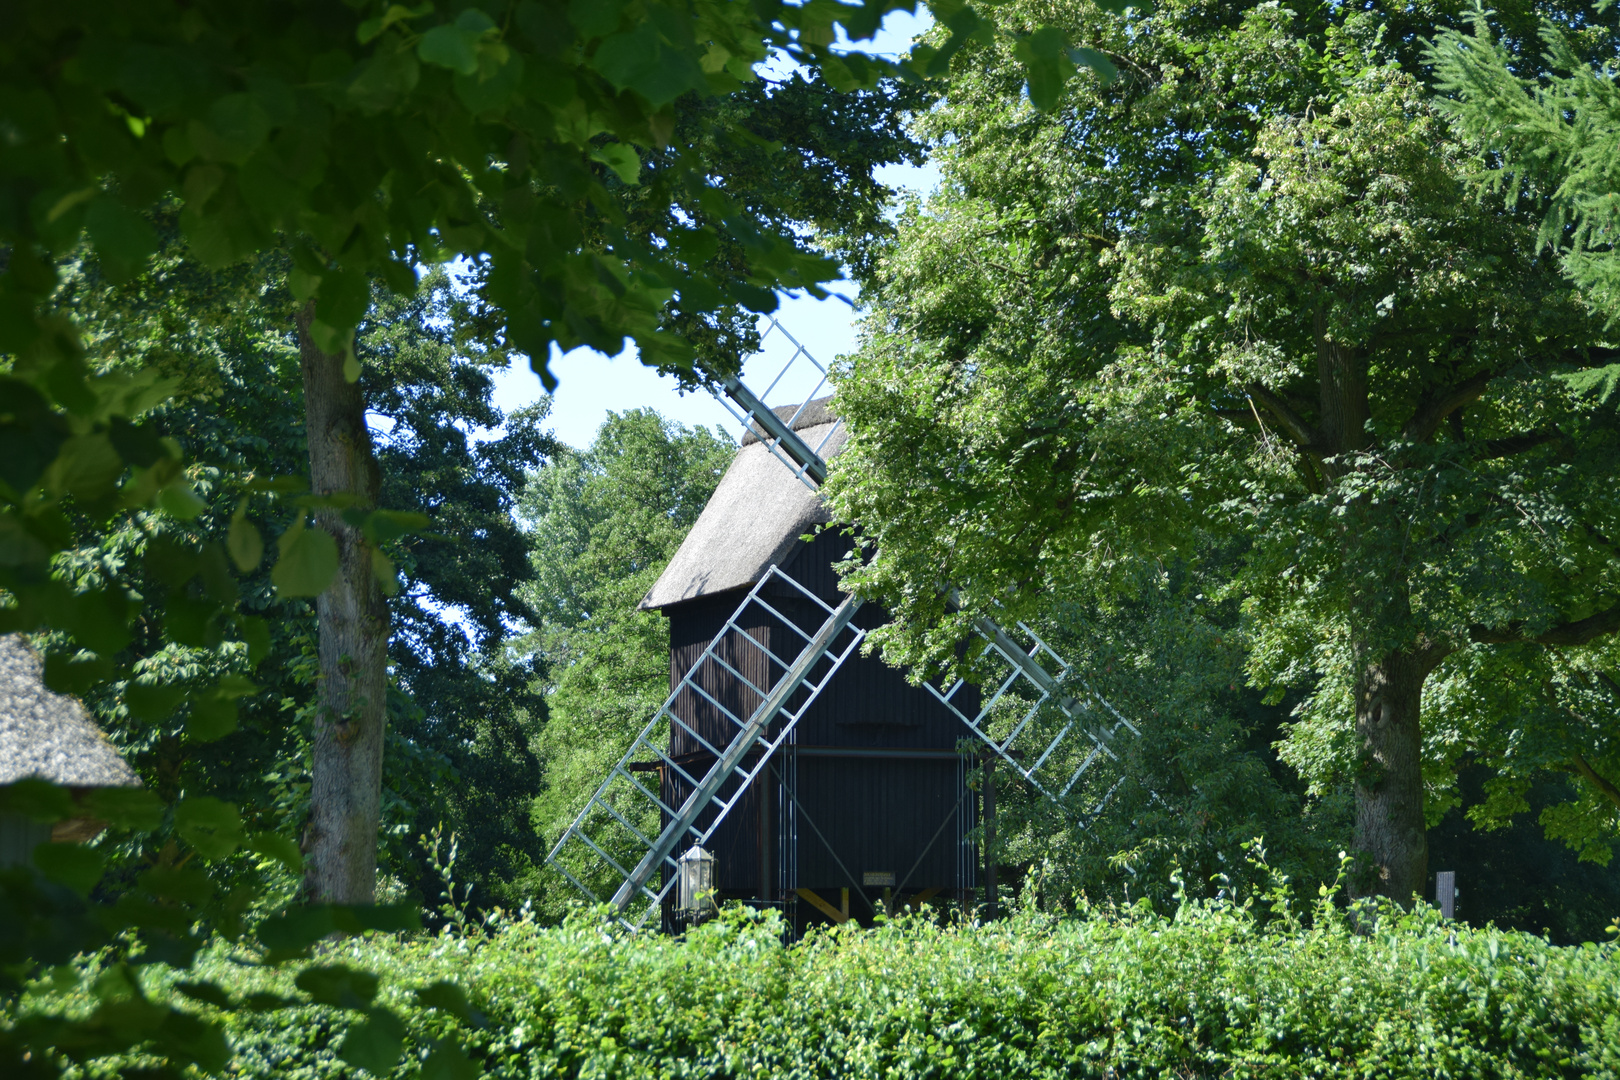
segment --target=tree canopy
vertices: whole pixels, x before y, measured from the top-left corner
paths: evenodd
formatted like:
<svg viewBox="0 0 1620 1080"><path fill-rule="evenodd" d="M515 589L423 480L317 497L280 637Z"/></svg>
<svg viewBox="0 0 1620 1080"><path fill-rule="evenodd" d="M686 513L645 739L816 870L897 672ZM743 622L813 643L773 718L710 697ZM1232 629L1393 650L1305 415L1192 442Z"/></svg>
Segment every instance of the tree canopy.
<svg viewBox="0 0 1620 1080"><path fill-rule="evenodd" d="M1307 692L1282 751L1322 793L1342 778L1357 789L1357 844L1368 858L1358 887L1405 897L1425 888L1424 828L1452 802L1456 762L1475 756L1497 769L1485 821L1511 814L1536 771L1557 768L1581 779L1575 799L1543 814L1545 825L1593 858L1608 858L1620 807L1608 794L1619 771L1605 697L1620 609L1616 554L1616 418L1563 380L1613 361L1602 317L1537 249L1538 214L1497 197L1470 196L1471 153L1421 87L1423 36L1452 13L1428 6L1357 9L1167 3L1106 33L1083 7L1068 12L1071 34L1097 34L1121 73L1111 84L1080 74L1058 110L1037 114L1018 96L1010 51L990 43L960 54L946 98L918 122L944 162L942 193L910 211L867 285L874 309L860 353L842 368L838 401L853 434L830 485L836 507L870 542L871 559L845 580L896 611L884 645L894 659L943 663L975 615L1035 616L1062 598L1089 599L1134 587L1142 557L1195 559L1205 529L1238 541L1241 558L1221 596L1242 601L1254 637L1248 675L1277 699L1290 686ZM1583 23L1583 49L1613 55L1613 17ZM1525 5L1500 16L1516 32L1535 25L1539 10ZM1015 27L1046 9L1010 4L997 14Z"/></svg>

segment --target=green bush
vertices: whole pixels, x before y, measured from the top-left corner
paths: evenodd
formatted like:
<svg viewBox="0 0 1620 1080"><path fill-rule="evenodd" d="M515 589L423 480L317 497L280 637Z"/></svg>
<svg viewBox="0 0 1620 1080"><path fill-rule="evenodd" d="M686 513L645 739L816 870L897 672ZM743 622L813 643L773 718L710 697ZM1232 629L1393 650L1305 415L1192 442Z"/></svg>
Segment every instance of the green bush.
<svg viewBox="0 0 1620 1080"><path fill-rule="evenodd" d="M1417 1077L1620 1076L1620 952L1614 944L1561 948L1535 936L1445 924L1429 909L1364 918L1359 932L1324 902L1306 927L1277 902L1271 911L1225 902L1187 902L1172 916L1139 907L1056 917L1026 911L1001 924L938 926L922 918L902 919L873 931L846 927L784 947L776 919L735 911L681 939L620 934L598 916L579 915L557 928L510 920L473 934L353 940L327 948L315 964L275 971L238 965L224 947L202 954L197 972L160 974L144 989L154 998L177 998L184 978L208 977L267 1007L277 996L308 1002L309 975L346 966L383 975L378 1000L405 1016L404 1055L393 1076L468 1076L473 1062L501 1077L894 1077L1359 1076ZM260 1011L194 1006L225 1025L232 1049L231 1076L298 1080L363 1075L336 1056L363 1014L337 1006L306 1003ZM470 1012L432 991L417 993L446 980L464 989ZM24 1008L73 1007L41 985ZM115 1075L130 1062L107 1061L97 1075Z"/></svg>

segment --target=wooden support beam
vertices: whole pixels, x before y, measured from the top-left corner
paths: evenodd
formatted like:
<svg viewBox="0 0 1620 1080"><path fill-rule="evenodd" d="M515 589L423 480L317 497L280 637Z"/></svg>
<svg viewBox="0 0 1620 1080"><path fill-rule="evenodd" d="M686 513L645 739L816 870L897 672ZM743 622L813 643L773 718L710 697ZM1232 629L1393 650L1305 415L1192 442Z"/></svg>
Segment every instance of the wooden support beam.
<svg viewBox="0 0 1620 1080"><path fill-rule="evenodd" d="M841 891L841 909L844 920L848 919L850 914L849 899L849 889L845 886Z"/></svg>
<svg viewBox="0 0 1620 1080"><path fill-rule="evenodd" d="M905 905L920 911L926 902L941 891L941 887L931 887L922 890L906 900Z"/></svg>
<svg viewBox="0 0 1620 1080"><path fill-rule="evenodd" d="M844 889L844 910L841 912L816 894L813 890L806 888L796 888L795 893L798 897L807 901L836 924L843 925L848 919L848 890Z"/></svg>

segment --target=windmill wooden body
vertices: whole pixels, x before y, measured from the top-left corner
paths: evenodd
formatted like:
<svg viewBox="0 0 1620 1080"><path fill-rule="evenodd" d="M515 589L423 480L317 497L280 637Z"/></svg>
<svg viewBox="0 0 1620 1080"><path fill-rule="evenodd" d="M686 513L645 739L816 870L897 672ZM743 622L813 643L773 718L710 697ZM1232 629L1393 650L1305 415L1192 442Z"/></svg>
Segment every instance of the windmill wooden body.
<svg viewBox="0 0 1620 1080"><path fill-rule="evenodd" d="M838 591L832 566L848 551L837 531L802 539L826 518L818 490L846 434L825 397L826 369L772 320L767 333L781 332L795 349L767 394L797 365L811 367L820 378L800 404L773 409L733 376L716 380L716 398L743 424L744 444L716 495L642 606L668 611L672 625L672 691L551 850L547 862L591 899L610 903L632 928L669 919L676 896L696 905L694 882L768 905L799 899L835 922L859 913L842 900L847 886L870 913L883 890L972 889L975 861L967 837L978 808L965 782L964 742L1031 790L1073 808L1082 798L1100 813L1124 775L1092 766L1120 764L1112 744L1136 728L1088 687L1073 668L1022 623L1009 631L986 617L975 620L988 676L979 688L965 683L908 687L900 674L859 655L861 642L883 614ZM838 888L837 907L815 890ZM920 838L929 820L939 823L926 844Z"/></svg>
<svg viewBox="0 0 1620 1080"><path fill-rule="evenodd" d="M966 733L952 709L876 657L849 656L766 759L764 748L785 724L779 717L746 762L757 771L751 785L735 779L721 794L738 800L706 844L720 897L785 908L793 923L868 918L884 907L939 896L962 899L976 886L976 857L970 834L976 820L978 795L967 784L971 763L959 747ZM756 437L749 434L706 508L642 606L663 611L670 624L672 711L684 724L672 725L666 750L687 775L706 771L732 735L733 717L748 716L800 649L801 636L813 632L842 600L833 566L850 553L852 540L840 530L814 531L830 519L817 494L795 479ZM830 459L843 443L823 399L802 410L779 409L779 416ZM655 762L662 802L676 808L690 796L693 783L674 767ZM741 629L716 657L709 649L745 596L765 582L754 604L745 606ZM885 615L868 605L850 623L857 632L880 625ZM719 810L714 806L696 822L705 827Z"/></svg>

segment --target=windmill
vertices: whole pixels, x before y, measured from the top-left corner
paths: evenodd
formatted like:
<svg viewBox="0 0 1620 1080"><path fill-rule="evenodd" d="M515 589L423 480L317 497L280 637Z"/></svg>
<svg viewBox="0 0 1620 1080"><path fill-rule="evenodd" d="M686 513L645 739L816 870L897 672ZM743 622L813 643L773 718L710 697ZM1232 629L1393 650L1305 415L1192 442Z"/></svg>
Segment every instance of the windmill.
<svg viewBox="0 0 1620 1080"><path fill-rule="evenodd" d="M547 862L594 902L610 901L628 926L645 926L679 888L691 889L700 858L741 805L758 814L760 900L767 898L774 859L790 859L797 828L818 829L779 762L792 757L798 729L842 670L851 667L865 636L859 598L826 588L759 554L721 583L742 597L729 615L715 615L707 641L673 664L671 692L548 854ZM950 716L955 736L975 739L986 757L1043 796L1062 802L1100 761L1117 761L1116 741L1139 730L1081 680L1072 666L1022 622L1009 630L983 617L975 622L992 676L981 683L924 684L938 712ZM793 540L806 507L817 507L829 460L848 434L827 403L827 369L772 317L765 335L780 334L792 349L786 364L760 397L733 375L718 382L716 398L742 426L744 447L732 469L771 470L772 505L798 503L801 517L787 516L787 538ZM794 381L814 383L810 392L795 403L771 408L766 399ZM749 531L746 505L710 527ZM952 821L959 847L968 821L959 800ZM772 803L793 820L792 827L768 823ZM807 898L838 921L838 912L808 889ZM1118 787L1118 778L1099 795L1096 813ZM960 887L972 873L965 869L955 880ZM767 834L785 837L780 845L769 843Z"/></svg>

